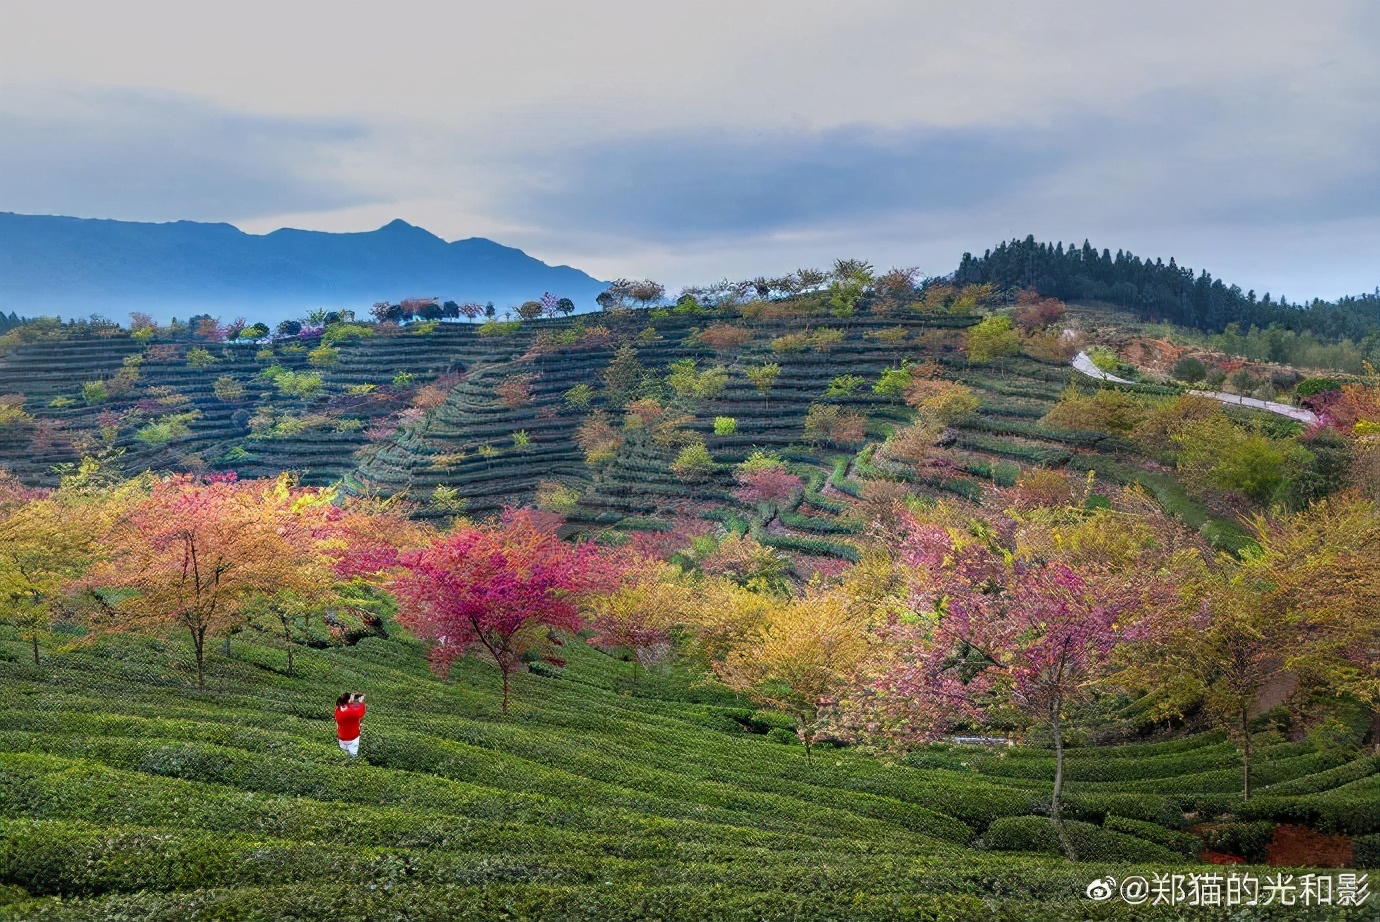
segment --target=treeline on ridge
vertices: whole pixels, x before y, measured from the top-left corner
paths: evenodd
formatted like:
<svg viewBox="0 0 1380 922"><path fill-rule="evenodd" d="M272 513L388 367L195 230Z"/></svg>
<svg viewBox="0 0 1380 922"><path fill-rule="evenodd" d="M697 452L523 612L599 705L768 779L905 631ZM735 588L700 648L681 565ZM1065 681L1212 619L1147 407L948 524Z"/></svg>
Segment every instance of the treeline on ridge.
<svg viewBox="0 0 1380 922"><path fill-rule="evenodd" d="M1081 247L1037 242L1033 236L1005 242L977 257L965 252L952 280L957 284L991 284L1004 288L1034 288L1044 295L1065 300L1101 300L1132 310L1145 319L1160 320L1219 333L1232 323L1242 328L1276 325L1328 339L1380 344L1380 290L1331 302L1316 299L1304 304L1272 299L1269 293L1258 299L1253 290L1245 292L1206 273L1178 266L1174 260L1143 259L1127 251L1096 250L1086 239Z"/></svg>

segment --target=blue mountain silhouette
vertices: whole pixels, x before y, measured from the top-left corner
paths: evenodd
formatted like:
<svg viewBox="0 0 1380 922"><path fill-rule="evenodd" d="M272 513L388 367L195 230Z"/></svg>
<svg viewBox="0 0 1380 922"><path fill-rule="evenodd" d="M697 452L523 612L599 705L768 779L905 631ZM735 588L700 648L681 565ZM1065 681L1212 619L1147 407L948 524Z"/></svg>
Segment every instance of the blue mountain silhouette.
<svg viewBox="0 0 1380 922"><path fill-rule="evenodd" d="M0 212L0 308L27 316L56 313L69 317L98 313L117 319L135 309L163 318L207 312L267 319L298 314L315 307L352 308L362 315L374 301L433 296L458 301L494 302L500 310L548 292L573 299L580 310L590 309L605 284L569 266L550 266L518 250L481 237L447 241L400 219L370 232L338 233L282 229L263 235L248 234L229 224L192 222L146 223Z"/></svg>

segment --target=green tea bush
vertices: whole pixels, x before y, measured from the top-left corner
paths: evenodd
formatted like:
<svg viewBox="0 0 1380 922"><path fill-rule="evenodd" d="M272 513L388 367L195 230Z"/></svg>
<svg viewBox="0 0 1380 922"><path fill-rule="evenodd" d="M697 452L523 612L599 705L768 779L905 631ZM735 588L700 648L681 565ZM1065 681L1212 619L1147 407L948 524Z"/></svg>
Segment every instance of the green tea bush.
<svg viewBox="0 0 1380 922"><path fill-rule="evenodd" d="M1205 848L1212 851L1243 857L1248 863L1259 864L1264 862L1267 850L1274 836L1275 823L1266 821L1232 822L1219 824L1209 828L1204 838Z"/></svg>
<svg viewBox="0 0 1380 922"><path fill-rule="evenodd" d="M1351 842L1354 856L1354 865L1359 868L1380 868L1380 833L1375 835L1361 836L1354 837Z"/></svg>
<svg viewBox="0 0 1380 922"><path fill-rule="evenodd" d="M1159 845L1187 859L1196 859L1203 847L1203 841L1195 836L1165 828L1156 824L1114 815L1106 818L1103 828L1133 836Z"/></svg>
<svg viewBox="0 0 1380 922"><path fill-rule="evenodd" d="M999 818L991 824L983 835L983 843L990 849L1001 851L1023 851L1059 854L1061 850L1058 833L1052 821L1048 817L1026 816Z"/></svg>

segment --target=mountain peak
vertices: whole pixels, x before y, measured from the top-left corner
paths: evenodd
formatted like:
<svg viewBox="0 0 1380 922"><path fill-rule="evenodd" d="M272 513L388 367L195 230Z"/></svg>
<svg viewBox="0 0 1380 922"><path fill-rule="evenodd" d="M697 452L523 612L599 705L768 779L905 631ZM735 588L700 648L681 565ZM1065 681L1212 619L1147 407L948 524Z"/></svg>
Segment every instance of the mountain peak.
<svg viewBox="0 0 1380 922"><path fill-rule="evenodd" d="M420 292L449 299L516 304L550 290L590 309L604 284L575 269L548 265L519 251L484 239L451 244L425 229L398 218L373 231L342 233L283 229L262 235L246 235L230 226L185 222L159 224L113 221L85 222L63 217L0 214L0 308L31 314L42 311L69 312L73 303L88 304L111 316L134 309L162 316L203 311L234 315L250 307L282 316L317 307L361 309L378 300L406 298Z"/></svg>

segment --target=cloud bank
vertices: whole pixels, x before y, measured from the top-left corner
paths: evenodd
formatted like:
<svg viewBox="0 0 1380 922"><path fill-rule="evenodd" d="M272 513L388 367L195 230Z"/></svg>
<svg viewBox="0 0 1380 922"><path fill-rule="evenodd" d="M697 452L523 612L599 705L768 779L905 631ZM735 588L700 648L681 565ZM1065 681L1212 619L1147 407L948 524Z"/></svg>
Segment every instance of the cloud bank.
<svg viewBox="0 0 1380 922"><path fill-rule="evenodd" d="M151 220L225 220L257 232L285 225L328 230L364 230L400 216L449 238L484 235L601 276L653 275L675 286L733 274L773 273L847 254L943 273L962 253L1028 233L1163 256L1297 299L1367 290L1379 283L1380 217L1380 6L1340 2L1165 5L993 2L974 4L355 4L323 18L319 6L108 3L65 15L46 4L7 4L0 18L0 210Z"/></svg>

